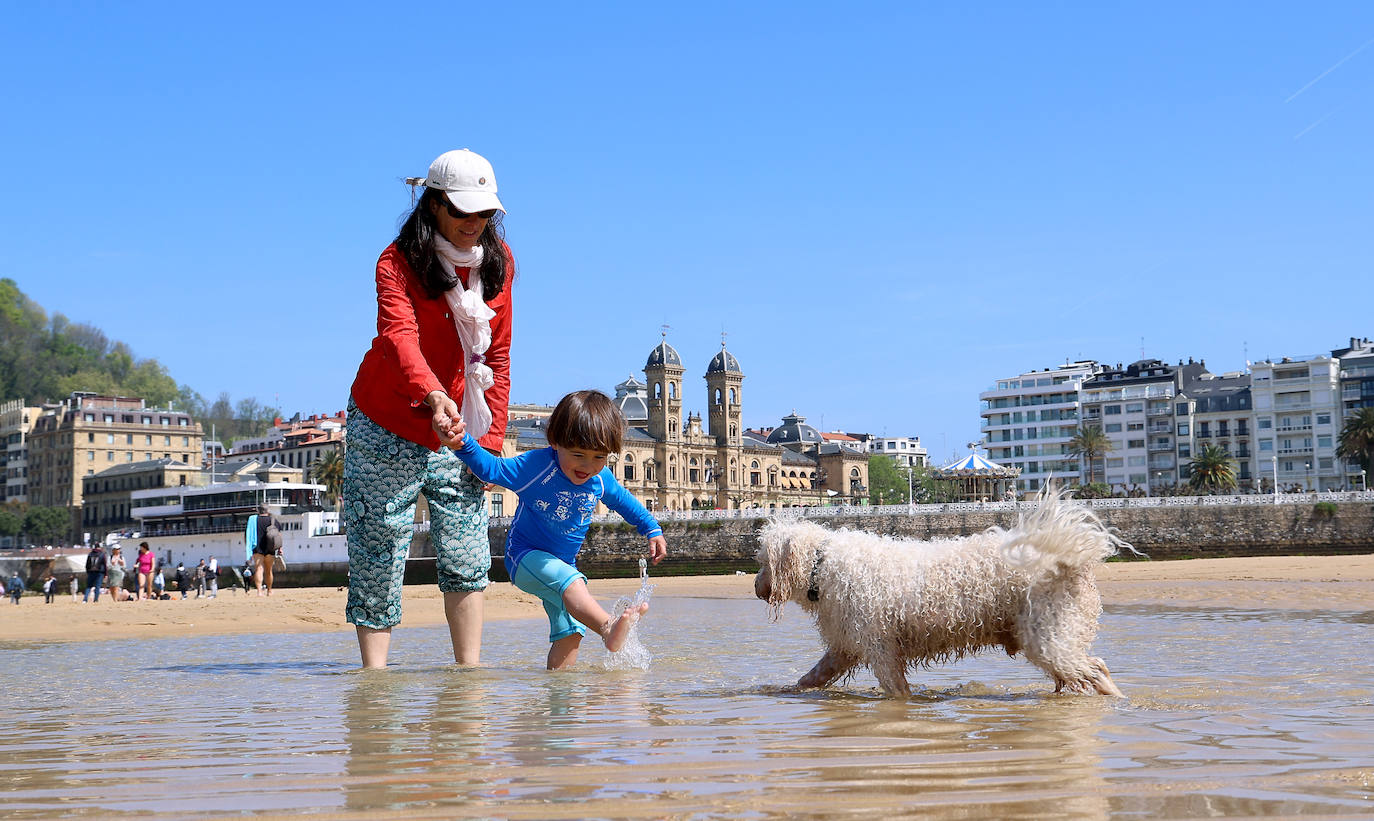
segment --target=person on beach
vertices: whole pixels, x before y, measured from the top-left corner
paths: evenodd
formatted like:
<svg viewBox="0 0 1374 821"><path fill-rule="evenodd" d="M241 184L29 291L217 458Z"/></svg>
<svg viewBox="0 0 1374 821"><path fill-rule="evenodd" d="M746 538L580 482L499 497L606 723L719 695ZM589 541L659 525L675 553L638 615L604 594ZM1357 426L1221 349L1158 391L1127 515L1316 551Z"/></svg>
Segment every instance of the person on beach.
<svg viewBox="0 0 1374 821"><path fill-rule="evenodd" d="M139 600L153 599L153 586L154 582L153 575L155 557L148 544L145 540L144 542L140 542L135 562L136 566L137 596Z"/></svg>
<svg viewBox="0 0 1374 821"><path fill-rule="evenodd" d="M212 556L209 560L205 572L205 580L208 591L208 598L217 598L219 568L217 558Z"/></svg>
<svg viewBox="0 0 1374 821"><path fill-rule="evenodd" d="M190 575L185 568L183 563L178 562L174 574L174 580L181 600L185 600L189 591L191 582Z"/></svg>
<svg viewBox="0 0 1374 821"><path fill-rule="evenodd" d="M659 523L616 479L605 463L610 453L619 452L626 423L619 409L604 393L586 389L564 396L550 416L545 434L550 446L503 459L489 454L470 436L465 435L457 454L479 479L514 490L520 500L508 533L504 561L509 577L517 587L541 599L550 622L548 670L565 668L575 663L586 625L597 633L611 652L621 649L634 623L648 610L647 602L618 614L609 614L589 593L586 576L576 569L576 559L599 501L625 518L648 540L648 556L655 565L666 555L666 541ZM463 421L454 419L450 430L462 431Z"/></svg>
<svg viewBox="0 0 1374 821"><path fill-rule="evenodd" d="M49 575L44 579L43 590L46 604L51 604L54 599L56 584L55 577Z"/></svg>
<svg viewBox="0 0 1374 821"><path fill-rule="evenodd" d="M166 585L162 562L158 561L154 572L152 584L153 586L153 599L162 600Z"/></svg>
<svg viewBox="0 0 1374 821"><path fill-rule="evenodd" d="M260 504L255 518L250 527L249 539L252 548L253 578L259 596L271 595L274 582L275 560L282 550L283 539L278 522L266 504Z"/></svg>
<svg viewBox="0 0 1374 821"><path fill-rule="evenodd" d="M7 588L8 594L13 599L13 604L18 605L25 590L25 586L22 578L16 571L9 581Z"/></svg>
<svg viewBox="0 0 1374 821"><path fill-rule="evenodd" d="M108 566L108 560L101 546L97 543L91 549L87 556L85 566L87 577L87 586L82 598L83 603L89 601L93 591L94 595L94 601L98 603L102 585Z"/></svg>
<svg viewBox="0 0 1374 821"><path fill-rule="evenodd" d="M113 546L107 561L108 569L107 584L112 601L118 603L124 599L123 583L125 579L127 561L123 558L120 546Z"/></svg>
<svg viewBox="0 0 1374 821"><path fill-rule="evenodd" d="M450 421L462 416L480 446L499 452L504 438L508 408L514 260L501 227L504 212L491 165L482 156L465 149L443 153L432 163L426 177L406 180L424 191L376 265L377 333L356 374L347 408L343 511L349 557L349 587L345 618L356 627L363 668L386 667L392 627L400 622L402 583L418 496L424 493L430 514L429 542L433 546L455 663L471 666L479 663L485 587L490 567L488 517L483 485L451 452L461 441L449 432Z"/></svg>

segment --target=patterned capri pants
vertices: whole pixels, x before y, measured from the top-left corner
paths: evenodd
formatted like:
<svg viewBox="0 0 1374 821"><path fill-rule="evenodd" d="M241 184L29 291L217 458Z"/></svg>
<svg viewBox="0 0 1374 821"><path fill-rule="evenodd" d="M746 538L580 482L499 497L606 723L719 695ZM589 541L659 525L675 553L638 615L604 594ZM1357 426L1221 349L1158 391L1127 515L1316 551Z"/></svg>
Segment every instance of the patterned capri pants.
<svg viewBox="0 0 1374 821"><path fill-rule="evenodd" d="M401 598L405 564L414 530L413 521L418 495L423 493L429 505L431 525L429 540L435 551L439 589L444 592L481 591L487 587L490 558L488 519L482 484L447 447L434 452L387 431L360 412L350 399L348 404L343 488L343 513L349 560L349 593L345 610L348 623L381 630L401 623Z"/></svg>

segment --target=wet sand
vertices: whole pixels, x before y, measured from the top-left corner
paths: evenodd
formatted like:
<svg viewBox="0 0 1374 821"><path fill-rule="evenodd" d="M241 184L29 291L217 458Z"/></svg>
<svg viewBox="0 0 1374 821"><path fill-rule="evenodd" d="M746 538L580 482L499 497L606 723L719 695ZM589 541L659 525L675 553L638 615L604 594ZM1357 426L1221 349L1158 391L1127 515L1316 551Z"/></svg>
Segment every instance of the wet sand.
<svg viewBox="0 0 1374 821"><path fill-rule="evenodd" d="M41 595L26 595L22 604L0 603L0 641L45 642L286 632L352 631L342 616L347 592L331 588L282 588L268 598L222 588L217 598L158 601L112 603L106 594L99 603L74 603L70 595L58 595L53 604L45 604ZM1150 562L1111 562L1098 571L1099 584L1105 605L1160 605L1307 610L1374 610L1374 554L1351 556L1235 558ZM753 598L751 575L652 578L656 598ZM493 583L486 594L485 607L487 621L544 617L538 601L507 583ZM443 624L442 597L433 585L406 587L402 628ZM605 602L638 589L638 579L592 580L591 592Z"/></svg>

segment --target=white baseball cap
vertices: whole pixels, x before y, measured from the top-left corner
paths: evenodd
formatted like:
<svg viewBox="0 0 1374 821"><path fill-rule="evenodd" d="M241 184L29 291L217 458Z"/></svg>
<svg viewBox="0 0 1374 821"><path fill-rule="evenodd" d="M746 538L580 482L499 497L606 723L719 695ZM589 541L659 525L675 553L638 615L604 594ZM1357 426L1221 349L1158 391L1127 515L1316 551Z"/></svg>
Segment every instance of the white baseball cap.
<svg viewBox="0 0 1374 821"><path fill-rule="evenodd" d="M491 164L480 155L467 149L447 151L434 160L424 181L426 187L444 192L455 207L467 214L491 210L506 212L497 196L497 185Z"/></svg>

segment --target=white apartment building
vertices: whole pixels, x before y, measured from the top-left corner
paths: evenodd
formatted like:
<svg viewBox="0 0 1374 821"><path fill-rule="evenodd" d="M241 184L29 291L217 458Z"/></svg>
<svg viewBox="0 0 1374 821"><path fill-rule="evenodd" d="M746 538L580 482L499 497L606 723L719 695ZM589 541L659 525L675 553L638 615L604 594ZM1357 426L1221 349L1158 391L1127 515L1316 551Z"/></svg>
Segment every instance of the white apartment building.
<svg viewBox="0 0 1374 821"><path fill-rule="evenodd" d="M919 437L885 437L869 436L863 443L863 450L871 454L882 454L892 458L899 467L923 467L929 465L928 452L921 444Z"/></svg>
<svg viewBox="0 0 1374 821"><path fill-rule="evenodd" d="M1084 360L998 380L995 385L979 395L982 420L982 443L992 461L1021 471L1015 483L1020 494L1037 491L1050 476L1069 485L1082 482L1079 461L1068 453L1068 445L1080 423L1080 385L1102 369L1094 360Z"/></svg>
<svg viewBox="0 0 1374 821"><path fill-rule="evenodd" d="M1348 484L1344 467L1334 455L1341 422L1340 360L1327 354L1306 357L1257 362L1251 364L1251 390L1255 420L1256 455L1250 466L1253 474L1275 480L1281 490L1340 490Z"/></svg>
<svg viewBox="0 0 1374 821"><path fill-rule="evenodd" d="M1156 359L1146 359L1124 366L1106 367L1082 383L1079 395L1083 424L1101 427L1112 444L1111 449L1093 464L1092 477L1119 492L1157 492L1176 486L1178 479L1178 461L1175 453L1174 402L1180 385L1194 380L1206 370L1202 363L1168 365Z"/></svg>

